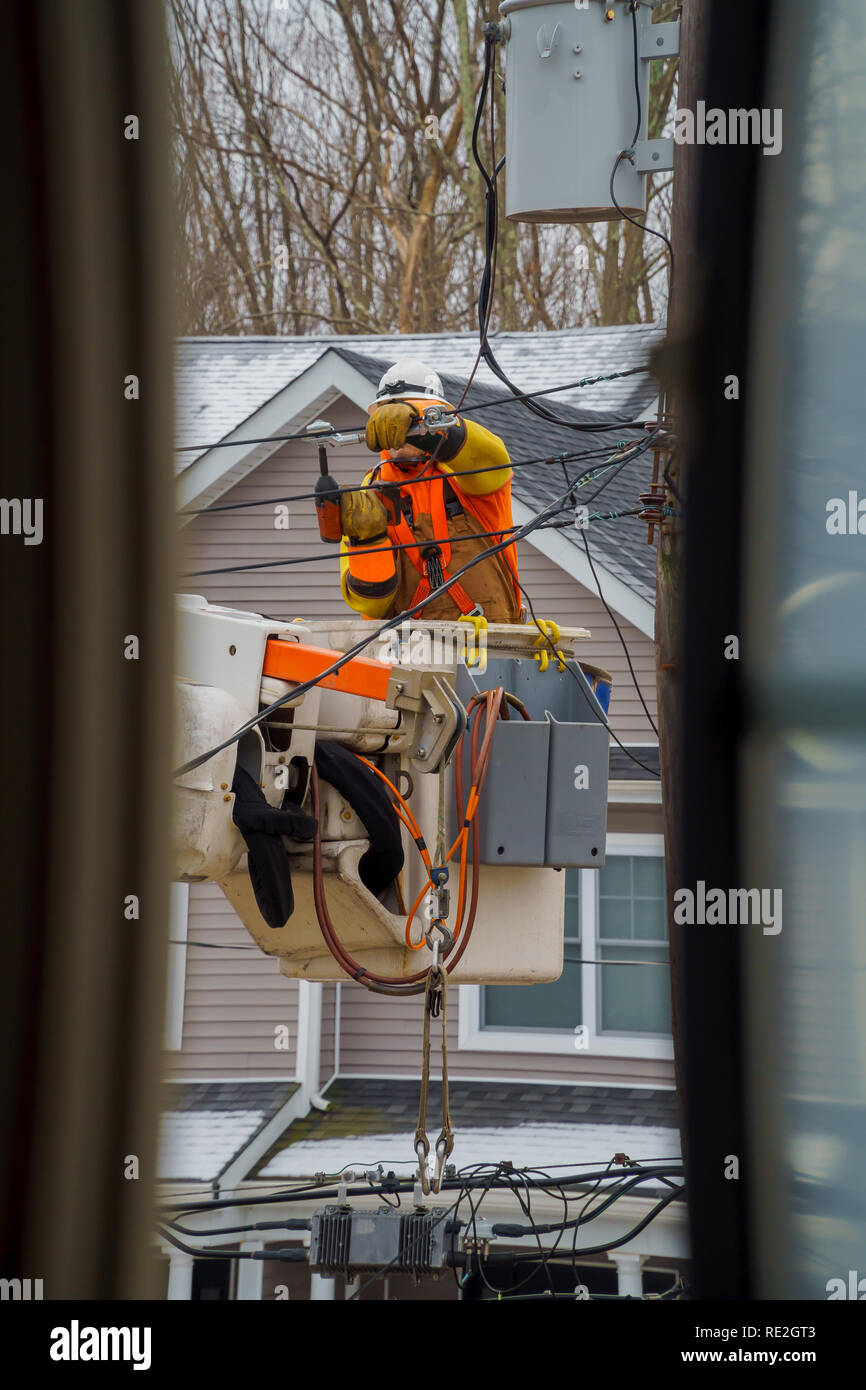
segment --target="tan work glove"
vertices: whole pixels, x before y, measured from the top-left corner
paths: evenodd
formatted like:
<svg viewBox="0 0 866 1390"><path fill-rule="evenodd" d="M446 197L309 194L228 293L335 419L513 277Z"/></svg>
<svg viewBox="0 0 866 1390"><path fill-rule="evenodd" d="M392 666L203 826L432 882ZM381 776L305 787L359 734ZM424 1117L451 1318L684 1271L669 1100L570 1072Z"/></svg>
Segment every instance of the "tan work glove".
<svg viewBox="0 0 866 1390"><path fill-rule="evenodd" d="M340 515L343 534L354 544L381 541L387 534L388 512L374 490L353 490L340 492Z"/></svg>
<svg viewBox="0 0 866 1390"><path fill-rule="evenodd" d="M408 430L422 418L417 408L407 402L390 402L378 407L369 418L366 425L366 443L369 450L376 452L399 449L406 444Z"/></svg>

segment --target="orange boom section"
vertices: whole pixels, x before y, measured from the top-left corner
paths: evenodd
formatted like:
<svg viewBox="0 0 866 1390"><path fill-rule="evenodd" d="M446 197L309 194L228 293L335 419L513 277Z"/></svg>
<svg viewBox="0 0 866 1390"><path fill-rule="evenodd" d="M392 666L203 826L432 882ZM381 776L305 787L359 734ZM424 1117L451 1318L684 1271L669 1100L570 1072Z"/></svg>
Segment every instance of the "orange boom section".
<svg viewBox="0 0 866 1390"><path fill-rule="evenodd" d="M270 639L267 643L262 675L300 684L316 678L342 656L340 652L301 643ZM323 678L319 684L324 688L378 700L385 700L392 669L391 665L367 657L355 657L338 671Z"/></svg>

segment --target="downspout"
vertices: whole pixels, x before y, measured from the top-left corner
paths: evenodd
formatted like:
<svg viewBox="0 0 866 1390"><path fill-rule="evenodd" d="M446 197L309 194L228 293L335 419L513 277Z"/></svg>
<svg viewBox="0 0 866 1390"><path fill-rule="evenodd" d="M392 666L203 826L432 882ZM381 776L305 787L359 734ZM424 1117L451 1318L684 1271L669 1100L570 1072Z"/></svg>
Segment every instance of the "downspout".
<svg viewBox="0 0 866 1390"><path fill-rule="evenodd" d="M323 988L322 983L299 980L298 985L298 1018L296 1060L296 1079L300 1086L305 1105L322 1111L327 1110L329 1103L320 1095L319 1084L321 1056L322 996Z"/></svg>

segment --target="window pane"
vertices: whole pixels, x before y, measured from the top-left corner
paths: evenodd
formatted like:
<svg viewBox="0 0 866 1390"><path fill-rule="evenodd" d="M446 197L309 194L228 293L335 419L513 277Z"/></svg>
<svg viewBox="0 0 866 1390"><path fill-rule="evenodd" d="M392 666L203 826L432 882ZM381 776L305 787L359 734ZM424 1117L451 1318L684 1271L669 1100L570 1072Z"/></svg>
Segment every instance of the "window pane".
<svg viewBox="0 0 866 1390"><path fill-rule="evenodd" d="M581 966L567 963L559 980L553 983L522 986L485 986L482 995L482 1027L571 1031L583 1021L581 994ZM576 945L566 950L567 957L576 958L580 951Z"/></svg>
<svg viewBox="0 0 866 1390"><path fill-rule="evenodd" d="M632 936L632 903L626 898L599 898L599 936L604 939L629 940Z"/></svg>
<svg viewBox="0 0 866 1390"><path fill-rule="evenodd" d="M659 856L632 856L633 889L636 896L643 897L664 898L664 860Z"/></svg>
<svg viewBox="0 0 866 1390"><path fill-rule="evenodd" d="M635 939L639 941L646 940L664 941L666 937L666 924L665 905L662 899L636 899L633 905L633 915L635 934Z"/></svg>
<svg viewBox="0 0 866 1390"><path fill-rule="evenodd" d="M630 896L632 890L631 883L631 859L627 856L609 856L604 867L599 870L599 891L601 896Z"/></svg>
<svg viewBox="0 0 866 1390"><path fill-rule="evenodd" d="M652 965L600 966L601 1028L604 1032L670 1035L670 986L667 966ZM635 958L635 946L615 947L605 946L599 950L603 960L625 960ZM638 959L652 961L666 961L668 948L640 948Z"/></svg>

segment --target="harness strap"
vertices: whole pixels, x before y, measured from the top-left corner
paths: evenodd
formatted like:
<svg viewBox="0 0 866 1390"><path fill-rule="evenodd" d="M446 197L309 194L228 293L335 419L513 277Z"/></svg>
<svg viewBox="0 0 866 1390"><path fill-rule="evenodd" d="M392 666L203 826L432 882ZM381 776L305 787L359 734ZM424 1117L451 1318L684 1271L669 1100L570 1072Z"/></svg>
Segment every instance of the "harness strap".
<svg viewBox="0 0 866 1390"><path fill-rule="evenodd" d="M427 598L433 588L439 587L439 583L450 578L448 567L451 557L451 545L447 541L443 544L432 543L426 547L417 541L410 528L405 515L401 514L399 521L389 529L394 532L400 542L407 547L405 553L420 576L418 584L408 606L413 607ZM431 522L434 536L446 537L448 515L445 496L446 479L440 474L433 477L429 490ZM453 583L449 591L462 614L467 614L477 610L477 605L460 583ZM439 563L431 565L431 560ZM453 489L449 488L453 497Z"/></svg>

